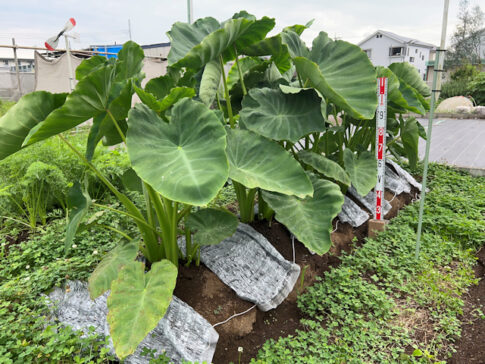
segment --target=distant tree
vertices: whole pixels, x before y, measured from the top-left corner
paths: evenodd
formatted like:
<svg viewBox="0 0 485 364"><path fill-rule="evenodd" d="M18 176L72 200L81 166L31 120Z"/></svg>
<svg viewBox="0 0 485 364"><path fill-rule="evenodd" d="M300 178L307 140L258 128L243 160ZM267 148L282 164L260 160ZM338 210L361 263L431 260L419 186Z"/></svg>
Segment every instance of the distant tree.
<svg viewBox="0 0 485 364"><path fill-rule="evenodd" d="M480 64L481 60L484 55L480 53L480 45L481 37L485 35L485 29L483 28L484 20L484 13L478 4L470 9L470 5L469 0L460 0L458 19L458 23L451 39L451 46L449 51L446 56L446 66L448 67L459 66L467 64Z"/></svg>

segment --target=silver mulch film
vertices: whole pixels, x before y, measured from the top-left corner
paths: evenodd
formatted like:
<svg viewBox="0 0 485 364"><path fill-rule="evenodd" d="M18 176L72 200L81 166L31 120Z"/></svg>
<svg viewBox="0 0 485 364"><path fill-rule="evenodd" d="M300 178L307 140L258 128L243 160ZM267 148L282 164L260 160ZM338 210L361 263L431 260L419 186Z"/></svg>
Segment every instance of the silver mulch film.
<svg viewBox="0 0 485 364"><path fill-rule="evenodd" d="M211 324L188 305L173 295L172 301L165 315L157 325L140 344L134 354L126 358L125 363L132 364L150 363L148 357L141 356L142 349L146 347L151 350L156 349L156 355L164 353L175 363L179 363L183 360L198 362L211 362L214 354L219 335L214 329ZM99 297L94 301L90 299L86 283L78 281L68 281L69 290L56 288L49 294L49 299L55 306L54 315L62 324L69 325L76 330L81 330L86 333L91 325L97 334L109 336L109 326L107 322L107 299L109 291Z"/></svg>
<svg viewBox="0 0 485 364"><path fill-rule="evenodd" d="M261 311L266 311L276 308L288 295L292 290L300 273L300 267L296 264L285 260L266 238L248 225L240 223L234 235L215 245L201 247L201 261L212 271L242 299L255 303ZM182 238L179 243L183 247L185 242Z"/></svg>

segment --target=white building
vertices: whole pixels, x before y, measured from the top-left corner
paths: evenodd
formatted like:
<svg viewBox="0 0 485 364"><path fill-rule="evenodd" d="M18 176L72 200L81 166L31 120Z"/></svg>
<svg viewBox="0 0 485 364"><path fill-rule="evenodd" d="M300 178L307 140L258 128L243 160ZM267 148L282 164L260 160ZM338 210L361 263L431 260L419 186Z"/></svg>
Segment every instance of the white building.
<svg viewBox="0 0 485 364"><path fill-rule="evenodd" d="M427 80L427 62L431 60L430 56L435 50L437 46L414 39L398 35L387 31L379 30L366 38L358 44L367 54L374 65L386 67L395 62L407 62L416 67L423 80Z"/></svg>

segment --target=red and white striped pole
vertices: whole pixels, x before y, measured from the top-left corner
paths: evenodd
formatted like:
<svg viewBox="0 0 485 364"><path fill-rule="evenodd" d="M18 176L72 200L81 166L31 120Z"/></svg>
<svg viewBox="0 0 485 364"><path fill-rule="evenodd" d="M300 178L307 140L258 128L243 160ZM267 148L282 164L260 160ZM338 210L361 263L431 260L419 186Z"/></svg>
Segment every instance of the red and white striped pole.
<svg viewBox="0 0 485 364"><path fill-rule="evenodd" d="M377 181L375 189L376 197L376 204L375 208L374 219L379 220L383 220L382 203L384 196L385 161L386 132L387 116L387 101L388 79L383 77L377 79L378 85L377 89L378 103L376 114L376 147L377 169Z"/></svg>

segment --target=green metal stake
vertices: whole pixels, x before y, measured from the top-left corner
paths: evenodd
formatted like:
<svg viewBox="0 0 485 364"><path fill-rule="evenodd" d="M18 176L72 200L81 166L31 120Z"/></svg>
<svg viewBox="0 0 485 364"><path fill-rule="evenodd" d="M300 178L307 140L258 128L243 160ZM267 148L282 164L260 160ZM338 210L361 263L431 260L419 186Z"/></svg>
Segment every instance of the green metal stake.
<svg viewBox="0 0 485 364"><path fill-rule="evenodd" d="M418 223L417 236L417 240L415 252L415 258L418 259L421 245L422 225L423 214L426 191L427 177L429 156L431 140L433 119L435 106L435 100L437 80L440 70L438 70L439 64L440 53L445 50L439 49L436 51L436 55L434 67L434 72L432 86L432 91L430 108L428 126L427 133L426 148L424 162L424 168L423 175L421 196L420 201Z"/></svg>

